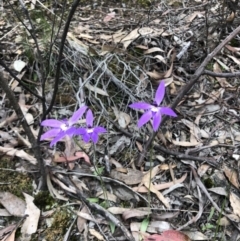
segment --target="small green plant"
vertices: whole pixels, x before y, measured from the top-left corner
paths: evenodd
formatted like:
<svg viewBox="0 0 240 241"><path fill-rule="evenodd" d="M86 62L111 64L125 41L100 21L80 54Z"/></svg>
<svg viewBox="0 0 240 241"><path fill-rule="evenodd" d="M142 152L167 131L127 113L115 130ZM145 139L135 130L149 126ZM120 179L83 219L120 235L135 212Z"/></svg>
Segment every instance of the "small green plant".
<svg viewBox="0 0 240 241"><path fill-rule="evenodd" d="M202 225L202 231L210 230L211 228L211 230L216 229L216 225L210 223L212 219L215 209L216 208L212 207L209 215L207 219L207 223Z"/></svg>

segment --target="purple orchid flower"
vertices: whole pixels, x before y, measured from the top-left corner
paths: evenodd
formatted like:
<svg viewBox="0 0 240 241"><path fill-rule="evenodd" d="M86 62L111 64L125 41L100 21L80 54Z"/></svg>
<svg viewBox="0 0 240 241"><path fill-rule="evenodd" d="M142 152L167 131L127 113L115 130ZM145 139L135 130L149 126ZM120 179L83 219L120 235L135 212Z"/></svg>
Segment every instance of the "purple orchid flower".
<svg viewBox="0 0 240 241"><path fill-rule="evenodd" d="M56 137L51 141L50 146L51 147L67 135L71 136L75 134L76 130L76 128L72 126L82 117L88 107L86 106L84 106L80 108L75 112L73 113L72 117L68 120L61 120L61 121L53 119L49 119L42 121L41 125L44 126L46 126L53 127L53 128L42 135L40 140L42 141L43 140L54 137Z"/></svg>
<svg viewBox="0 0 240 241"><path fill-rule="evenodd" d="M107 132L106 129L100 126L93 127L93 114L91 110L89 109L87 112L86 116L86 120L87 128L78 128L75 133L77 136L77 134L82 136L83 140L87 143L91 140L96 144L98 141L98 136L100 133L104 133Z"/></svg>
<svg viewBox="0 0 240 241"><path fill-rule="evenodd" d="M161 81L155 95L154 101L153 105L143 102L139 102L131 104L129 107L135 109L141 109L146 110L144 114L141 117L138 122L138 126L139 128L148 122L152 117L153 123L152 122L153 128L153 129L156 133L160 125L162 119L162 115L167 115L175 117L177 116L176 114L171 108L167 107L161 107L160 105L164 97L165 93L165 85L164 81Z"/></svg>

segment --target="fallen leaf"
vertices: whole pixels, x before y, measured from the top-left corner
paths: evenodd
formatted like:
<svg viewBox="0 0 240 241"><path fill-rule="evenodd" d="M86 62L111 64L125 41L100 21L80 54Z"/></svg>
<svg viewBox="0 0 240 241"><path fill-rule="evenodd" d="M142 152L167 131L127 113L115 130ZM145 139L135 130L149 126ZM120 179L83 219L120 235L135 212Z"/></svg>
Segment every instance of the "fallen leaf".
<svg viewBox="0 0 240 241"><path fill-rule="evenodd" d="M25 203L23 200L14 195L9 192L0 192L0 202L5 209L12 215L15 216L23 217L25 213L26 204Z"/></svg>
<svg viewBox="0 0 240 241"><path fill-rule="evenodd" d="M142 181L139 185L139 187L143 184L148 189L152 192L156 194L160 201L168 208L170 208L169 202L167 200L162 194L162 193L157 190L153 184L152 185L151 179L155 177L160 170L161 169L159 169L161 165L157 165L146 173L143 177Z"/></svg>
<svg viewBox="0 0 240 241"><path fill-rule="evenodd" d="M120 126L121 127L124 129L128 126L131 120L131 118L128 114L118 110L116 107L113 107L114 113L118 121L118 123Z"/></svg>
<svg viewBox="0 0 240 241"><path fill-rule="evenodd" d="M209 240L209 238L207 236L200 232L196 231L183 231L183 233L187 235L190 239L194 241L195 240Z"/></svg>
<svg viewBox="0 0 240 241"><path fill-rule="evenodd" d="M226 78L222 77L215 77L221 86L221 87L225 88L226 87L231 87L231 85L227 82ZM216 61L213 66L213 72L216 73L222 73L222 71L218 63ZM228 71L230 71L229 69Z"/></svg>
<svg viewBox="0 0 240 241"><path fill-rule="evenodd" d="M135 29L129 33L126 37L124 37L121 41L123 44L125 49L127 49L127 48L135 39L139 37L140 33L139 35L139 28L137 28Z"/></svg>
<svg viewBox="0 0 240 241"><path fill-rule="evenodd" d="M190 142L184 141L178 141L172 140L172 142L174 145L187 147L194 146L202 145L202 143L200 142L194 141Z"/></svg>
<svg viewBox="0 0 240 241"><path fill-rule="evenodd" d="M202 164L202 166L201 164L197 170L198 175L201 177L205 174L210 167L210 165L206 164Z"/></svg>
<svg viewBox="0 0 240 241"><path fill-rule="evenodd" d="M171 230L166 230L168 231L164 231L161 235L157 234L155 234L151 235L144 239L146 241L191 241L189 237L183 233L179 231Z"/></svg>
<svg viewBox="0 0 240 241"><path fill-rule="evenodd" d="M77 225L78 231L81 233L85 228L85 224L86 226L87 219L82 217L83 216L78 215L77 221ZM80 214L89 214L89 210L85 204L82 209L78 213L78 214L82 213Z"/></svg>
<svg viewBox="0 0 240 241"><path fill-rule="evenodd" d="M10 235L11 236L7 236L5 240L5 238L1 240L4 241L15 241L15 237L16 229L14 229Z"/></svg>
<svg viewBox="0 0 240 241"><path fill-rule="evenodd" d="M142 179L144 174L141 171L128 168L126 169L127 168L123 169L127 172L120 171L120 169L115 169L110 172L110 177L121 181L127 184L128 185L132 185L140 183Z"/></svg>
<svg viewBox="0 0 240 241"><path fill-rule="evenodd" d="M126 220L130 218L137 217L141 217L141 218L145 216L147 216L151 214L151 210L146 210L132 209L128 209L130 210L126 210L122 215L124 220Z"/></svg>
<svg viewBox="0 0 240 241"><path fill-rule="evenodd" d="M228 179L232 184L233 185L238 189L239 188L238 173L236 172L237 171L229 168L225 165L224 164L223 170Z"/></svg>
<svg viewBox="0 0 240 241"><path fill-rule="evenodd" d="M232 192L230 194L230 202L233 209L234 214L238 215L239 218L240 216L240 199L237 195Z"/></svg>
<svg viewBox="0 0 240 241"><path fill-rule="evenodd" d="M21 231L21 232L23 236L29 236L34 233L36 233L40 216L40 211L35 205L33 202L34 198L31 196L25 193L23 193L26 203L26 207L25 214L28 215L22 226Z"/></svg>
<svg viewBox="0 0 240 241"><path fill-rule="evenodd" d="M108 22L115 17L116 13L114 11L112 12L107 14L104 19L103 21L106 22Z"/></svg>
<svg viewBox="0 0 240 241"><path fill-rule="evenodd" d="M24 61L20 60L15 60L13 64L13 66L16 71L21 72L26 65L27 65Z"/></svg>
<svg viewBox="0 0 240 241"><path fill-rule="evenodd" d="M6 241L9 239L7 239L9 234L10 234L12 231L13 233L16 228L16 224L12 224L6 227L1 229L0 232L0 240L2 241Z"/></svg>
<svg viewBox="0 0 240 241"><path fill-rule="evenodd" d="M159 233L160 232L161 232L171 229L171 224L167 222L163 221L150 221L149 223L146 231L150 233L155 233L157 229ZM139 232L141 227L141 222L131 222L130 227L131 231L134 232Z"/></svg>
<svg viewBox="0 0 240 241"><path fill-rule="evenodd" d="M213 187L215 188L210 188L207 190L215 193L219 195L228 196L228 194L225 188L221 187Z"/></svg>
<svg viewBox="0 0 240 241"><path fill-rule="evenodd" d="M94 229L89 229L89 233L93 236L97 238L97 240L101 240L99 241L104 240L105 240L103 236L97 231Z"/></svg>
<svg viewBox="0 0 240 241"><path fill-rule="evenodd" d="M148 54L156 52L165 52L165 51L158 47L155 47L148 49L145 51L144 50L144 54Z"/></svg>
<svg viewBox="0 0 240 241"><path fill-rule="evenodd" d="M166 189L174 185L174 182L167 182L169 183L156 184L154 185L155 189L160 190ZM148 192L148 189L146 187L142 186L140 187L136 187L132 188L134 192L135 191L140 192L140 193L144 193ZM176 179L175 182L175 184L180 183L181 183L186 179L187 175L187 173L183 175L180 179Z"/></svg>
<svg viewBox="0 0 240 241"><path fill-rule="evenodd" d="M56 152L54 156L54 162L58 162L56 163L63 162L71 162L77 160L81 158L83 158L85 162L91 165L91 163L89 157L85 152L78 151L72 156L64 157L66 156L61 156Z"/></svg>

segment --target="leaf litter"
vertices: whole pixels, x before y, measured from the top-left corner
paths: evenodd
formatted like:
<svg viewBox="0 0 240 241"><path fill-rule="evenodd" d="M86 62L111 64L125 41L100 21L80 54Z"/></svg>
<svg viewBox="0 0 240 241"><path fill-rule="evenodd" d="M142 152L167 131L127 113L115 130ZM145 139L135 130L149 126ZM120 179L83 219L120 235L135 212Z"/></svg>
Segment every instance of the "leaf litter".
<svg viewBox="0 0 240 241"><path fill-rule="evenodd" d="M81 150L69 145L68 141L64 139L61 144L65 149L59 146L53 151L44 144L45 160L51 168L48 174L48 188L51 195L63 204L70 198L78 199L78 192L83 192L87 198L96 198L96 202L104 207L116 217L117 221L106 213L106 220L88 207L76 213L78 230L82 237L94 237L98 240L106 240L106 237L121 237L121 233L109 233L109 220L115 220L114 225L120 224L128 227L135 240L197 240L214 239L218 220L220 228L217 238L228 240L232 234L231 224L239 222L239 177L238 173L239 141L239 96L238 79L233 76L229 78L223 76L227 72L233 73L239 71L239 49L231 41L223 48L221 53L210 62L206 69L212 73L203 75L188 95L185 95L176 109L178 116L176 120L170 119L164 124L154 141L152 149L148 150L143 166L139 168L134 162L144 150L144 144L150 136L151 123L139 131L136 127L137 114L125 106L137 100L150 101L153 97L157 85L164 78L167 84L167 97L164 104L169 105L179 93L180 87L185 86L189 77L202 61L204 54L200 45L204 42L205 22L206 17L203 6L196 1L189 6L181 7L182 1L169 1L166 5L156 4L147 26L142 26L135 23L145 18L144 10L136 8L134 23L130 28L126 23L126 19L131 19L132 12L119 4L119 10L110 11L106 7L98 6L98 10L90 10L82 6L78 7L80 12L84 10L84 14L77 17L77 21L72 24L68 37L65 52L66 63L79 71L83 69L84 90L99 116L98 122L103 122L109 126L109 136L101 138L96 147L98 169L105 165L105 144L111 157L109 161L112 169L109 175L93 168L95 163L92 146L81 143ZM1 114L1 143L0 152L11 157L16 163L15 167L26 172L36 171L36 160L28 149L29 143L14 112L9 112L10 105L5 95L1 91L1 105L4 110ZM39 210L33 203L33 198L26 193L26 203L9 192L1 192L1 204L6 209L5 214L17 216L29 215L22 227L22 234L36 234L39 218ZM41 110L36 100L15 83L11 85L19 99L19 104L29 124L38 135ZM33 81L25 69L31 63L18 59L11 59L13 66L26 81ZM62 108L54 110L57 117L68 117L68 111L74 111L69 105L69 100L59 97L57 106ZM206 200L220 208L225 199L226 203L222 210L218 208L208 222L215 227L204 232L203 223L207 220L210 210ZM207 41L210 49L216 47L215 36L218 34L212 21ZM141 233L141 222L147 217L151 218L145 233ZM210 4L210 15L218 14L220 4ZM13 35L9 35L15 43L19 30L13 29ZM204 163L208 158L215 162L217 167ZM77 86L72 77L65 85ZM156 147L156 143L162 145L166 152L159 151ZM6 48L9 55L13 54L16 49ZM227 7L225 13L234 18ZM11 236L6 240L14 240L14 231ZM63 97L65 89L61 87L60 91ZM183 161L184 156L189 155L188 161ZM20 48L20 54L24 55L24 49ZM40 88L34 81L35 89ZM176 230L183 227L182 233ZM155 220L161 216L164 220ZM98 57L99 61L90 60ZM78 94L72 91L71 96ZM49 82L49 90L53 86ZM76 103L80 100L74 97ZM175 163L169 169L170 163ZM161 168L165 164L168 168ZM143 197L137 194L142 192ZM55 48L60 48L56 43ZM195 174L195 179L190 178Z"/></svg>

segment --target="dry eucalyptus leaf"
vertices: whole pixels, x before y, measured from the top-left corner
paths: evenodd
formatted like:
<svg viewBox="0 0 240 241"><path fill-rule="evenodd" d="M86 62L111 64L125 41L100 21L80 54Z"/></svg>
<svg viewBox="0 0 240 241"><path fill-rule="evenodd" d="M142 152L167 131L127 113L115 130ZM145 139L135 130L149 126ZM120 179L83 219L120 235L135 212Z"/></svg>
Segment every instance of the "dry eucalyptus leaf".
<svg viewBox="0 0 240 241"><path fill-rule="evenodd" d="M195 241L200 240L198 241L203 240L209 240L209 238L205 235L202 233L198 231L181 231L188 236L192 241L197 240Z"/></svg>
<svg viewBox="0 0 240 241"><path fill-rule="evenodd" d="M103 20L103 22L108 22L115 17L116 13L114 11L112 12L107 14Z"/></svg>
<svg viewBox="0 0 240 241"><path fill-rule="evenodd" d="M32 164L35 165L37 164L37 162L36 158L35 158L27 153L25 151L12 148L10 148L0 147L0 152L1 152L9 156L16 156L28 161Z"/></svg>
<svg viewBox="0 0 240 241"><path fill-rule="evenodd" d="M150 233L156 233L156 229L159 232L164 232L162 231L170 230L171 228L171 224L167 222L163 221L150 221L146 231ZM141 222L132 222L131 221L130 228L132 232L136 231L134 232L139 232L141 226Z"/></svg>
<svg viewBox="0 0 240 241"><path fill-rule="evenodd" d="M118 150L119 152L122 151L126 146L130 145L131 141L130 138L129 138L125 136L121 136L114 145L110 147L109 154L111 155L115 154Z"/></svg>
<svg viewBox="0 0 240 241"><path fill-rule="evenodd" d="M228 194L225 188L221 187L213 187L215 188L210 188L207 190L215 193L219 195L228 196Z"/></svg>
<svg viewBox="0 0 240 241"><path fill-rule="evenodd" d="M122 215L124 220L126 220L130 218L137 217L141 217L141 218L143 217L151 214L151 210L146 210L132 209L128 209L130 210L126 210Z"/></svg>
<svg viewBox="0 0 240 241"><path fill-rule="evenodd" d="M97 240L101 240L99 241L105 240L103 236L97 231L94 229L89 229L89 231L90 235L91 235L97 238Z"/></svg>
<svg viewBox="0 0 240 241"><path fill-rule="evenodd" d="M165 51L158 47L155 47L148 49L145 51L144 50L144 54L148 54L156 52L165 52Z"/></svg>
<svg viewBox="0 0 240 241"><path fill-rule="evenodd" d="M121 181L128 185L140 184L139 183L141 182L144 175L141 171L128 168L127 167L126 172L120 172L116 170L112 170L110 174L110 177Z"/></svg>
<svg viewBox="0 0 240 241"><path fill-rule="evenodd" d="M184 182L187 176L187 173L183 175L180 179L176 179L175 182L170 182L166 183L156 184L154 185L155 189L160 190L166 189L169 188L174 185L178 183L180 183ZM135 191L142 193L146 193L149 192L148 188L144 187L146 186L142 186L140 187L136 187L132 188L134 192Z"/></svg>
<svg viewBox="0 0 240 241"><path fill-rule="evenodd" d="M227 82L226 78L220 77L215 77L221 86L221 87L225 88L226 87L231 87L231 85ZM214 63L213 68L213 72L216 73L222 73L222 71L219 64L218 64L219 62L219 60L217 64L217 62ZM228 71L230 71L229 69Z"/></svg>
<svg viewBox="0 0 240 241"><path fill-rule="evenodd" d="M184 141L178 141L172 140L172 142L174 145L188 147L192 146L196 146L203 145L199 142L195 141L190 142Z"/></svg>
<svg viewBox="0 0 240 241"><path fill-rule="evenodd" d="M25 210L26 206L25 201L17 197L9 192L0 192L0 202L5 209L12 215L15 216L23 217L25 213Z"/></svg>
<svg viewBox="0 0 240 241"><path fill-rule="evenodd" d="M230 194L230 202L233 209L234 214L236 214L239 218L240 216L240 199L237 195L232 192Z"/></svg>
<svg viewBox="0 0 240 241"><path fill-rule="evenodd" d="M5 209L0 209L0 216L4 217L5 216L11 216L11 214Z"/></svg>
<svg viewBox="0 0 240 241"><path fill-rule="evenodd" d="M200 165L200 166L197 170L198 175L201 177L205 174L210 167L211 166L207 164L204 164Z"/></svg>
<svg viewBox="0 0 240 241"><path fill-rule="evenodd" d="M128 114L118 110L116 107L111 108L114 110L114 113L118 121L118 123L120 126L121 127L124 129L128 126L131 120L131 118Z"/></svg>
<svg viewBox="0 0 240 241"><path fill-rule="evenodd" d="M15 62L14 60L13 66L16 71L21 72L26 65L27 65L24 61L20 60L16 60Z"/></svg>
<svg viewBox="0 0 240 241"><path fill-rule="evenodd" d="M26 205L26 207L25 214L28 215L22 226L21 231L22 234L27 236L32 234L35 233L36 233L40 216L40 212L39 208L37 208L33 202L34 198L31 196L25 193L23 193L25 197Z"/></svg>
<svg viewBox="0 0 240 241"><path fill-rule="evenodd" d="M77 222L77 226L78 230L80 233L85 229L85 225L87 221L87 219L82 217L83 216L78 215ZM85 204L82 209L81 209L79 213L84 214L89 214L89 210Z"/></svg>
<svg viewBox="0 0 240 241"><path fill-rule="evenodd" d="M124 37L121 41L123 44L125 49L127 49L127 48L134 40L140 36L139 32L139 28L137 28L135 29L129 33L126 37Z"/></svg>
<svg viewBox="0 0 240 241"><path fill-rule="evenodd" d="M231 183L233 185L237 188L239 188L238 173L236 172L237 171L229 168L225 165L224 164L223 170L228 179Z"/></svg>

